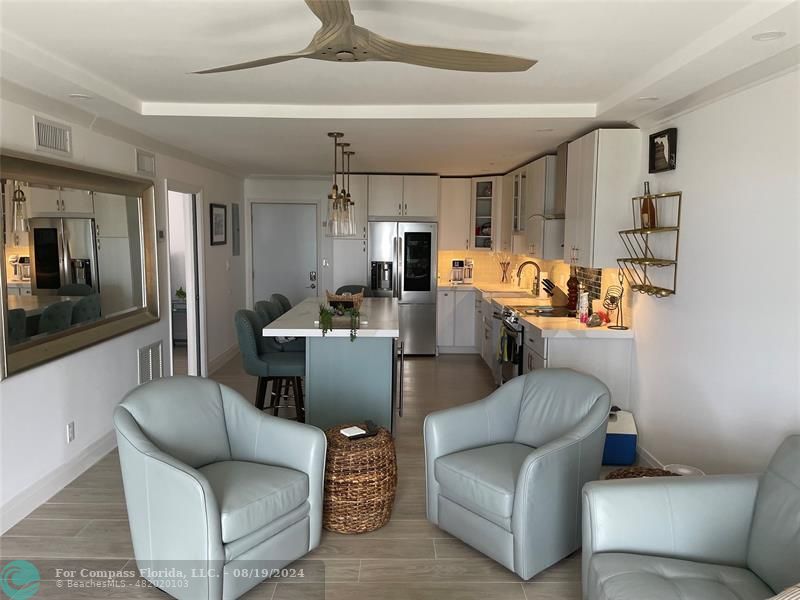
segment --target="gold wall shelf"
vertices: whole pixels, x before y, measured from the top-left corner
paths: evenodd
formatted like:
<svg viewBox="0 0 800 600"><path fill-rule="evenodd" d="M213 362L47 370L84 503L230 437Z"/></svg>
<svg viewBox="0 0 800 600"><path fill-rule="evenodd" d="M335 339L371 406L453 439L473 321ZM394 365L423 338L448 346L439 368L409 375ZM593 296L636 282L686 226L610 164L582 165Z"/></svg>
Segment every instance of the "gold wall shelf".
<svg viewBox="0 0 800 600"><path fill-rule="evenodd" d="M625 258L619 258L617 262L633 291L661 298L675 294L677 275L678 253L682 191L632 197L633 228L620 231L619 234L629 256ZM642 208L645 202L652 202L655 212L655 219L651 227L642 227ZM658 273L655 277L659 283L654 283L653 268Z"/></svg>

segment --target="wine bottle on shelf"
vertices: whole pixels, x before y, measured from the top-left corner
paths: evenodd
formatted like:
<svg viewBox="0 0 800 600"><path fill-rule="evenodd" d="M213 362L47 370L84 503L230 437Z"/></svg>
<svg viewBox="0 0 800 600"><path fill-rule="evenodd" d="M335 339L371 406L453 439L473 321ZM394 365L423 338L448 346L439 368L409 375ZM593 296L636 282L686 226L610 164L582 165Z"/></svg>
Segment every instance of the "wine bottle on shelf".
<svg viewBox="0 0 800 600"><path fill-rule="evenodd" d="M575 312L577 308L578 298L579 281L576 274L576 268L573 262L570 266L570 276L566 283L568 292L567 296L568 300L567 305L567 310L571 312Z"/></svg>
<svg viewBox="0 0 800 600"><path fill-rule="evenodd" d="M656 208L650 190L649 182L645 181L644 184L644 194L641 199L641 226L645 229L657 228L657 221Z"/></svg>

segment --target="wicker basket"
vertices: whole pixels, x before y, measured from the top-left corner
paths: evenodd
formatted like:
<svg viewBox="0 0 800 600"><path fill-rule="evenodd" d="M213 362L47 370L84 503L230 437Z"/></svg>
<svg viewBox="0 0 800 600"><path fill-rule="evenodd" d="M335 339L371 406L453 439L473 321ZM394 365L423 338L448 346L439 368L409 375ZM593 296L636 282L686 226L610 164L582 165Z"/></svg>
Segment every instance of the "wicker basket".
<svg viewBox="0 0 800 600"><path fill-rule="evenodd" d="M341 434L340 430L351 425L340 425L324 431L328 440L323 509L323 527L331 531L348 534L366 533L382 527L390 518L394 501L397 479L395 451L392 436L382 427L376 436L352 440Z"/></svg>
<svg viewBox="0 0 800 600"><path fill-rule="evenodd" d="M326 290L327 303L332 307L335 307L340 304L347 308L351 306L358 310L359 310L364 298L364 293L362 292L354 294L344 294L338 295Z"/></svg>
<svg viewBox="0 0 800 600"><path fill-rule="evenodd" d="M679 474L666 470L657 468L641 467L635 466L633 467L627 467L616 469L608 474L605 478L606 480L653 477L658 477L679 476Z"/></svg>

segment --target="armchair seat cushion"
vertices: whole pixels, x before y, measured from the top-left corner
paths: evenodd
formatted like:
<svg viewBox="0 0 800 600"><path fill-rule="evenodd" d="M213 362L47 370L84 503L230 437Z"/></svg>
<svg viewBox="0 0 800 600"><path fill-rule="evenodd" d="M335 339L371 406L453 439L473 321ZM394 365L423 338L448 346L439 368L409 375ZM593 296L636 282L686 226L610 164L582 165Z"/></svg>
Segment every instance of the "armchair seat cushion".
<svg viewBox="0 0 800 600"><path fill-rule="evenodd" d="M220 508L222 541L228 543L250 534L292 511L306 502L309 494L308 478L306 474L292 469L242 461L223 461L210 464L198 469L208 480Z"/></svg>
<svg viewBox="0 0 800 600"><path fill-rule="evenodd" d="M535 450L533 447L517 443L501 443L454 453L436 458L434 472L443 496L511 532L511 520L517 477L522 465L529 454Z"/></svg>
<svg viewBox="0 0 800 600"><path fill-rule="evenodd" d="M592 555L589 567L589 589L596 590L591 597L600 600L710 600L765 600L774 594L769 587L748 569L653 556L621 553L601 553Z"/></svg>

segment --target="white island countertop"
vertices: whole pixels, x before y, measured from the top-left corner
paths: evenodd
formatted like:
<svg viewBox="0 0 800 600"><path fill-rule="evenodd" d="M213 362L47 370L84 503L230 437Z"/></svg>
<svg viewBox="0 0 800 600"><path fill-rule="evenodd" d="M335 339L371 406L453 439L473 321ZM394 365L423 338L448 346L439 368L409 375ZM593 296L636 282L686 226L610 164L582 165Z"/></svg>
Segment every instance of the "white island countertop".
<svg viewBox="0 0 800 600"><path fill-rule="evenodd" d="M273 321L263 329L263 335L269 337L322 337L322 331L319 327L319 305L325 303L323 299L317 298L307 298ZM357 332L357 337L386 338L394 338L399 337L399 327L398 300L389 298L365 298L360 308L360 316L361 324ZM350 337L350 329L342 327L325 332L325 337Z"/></svg>

